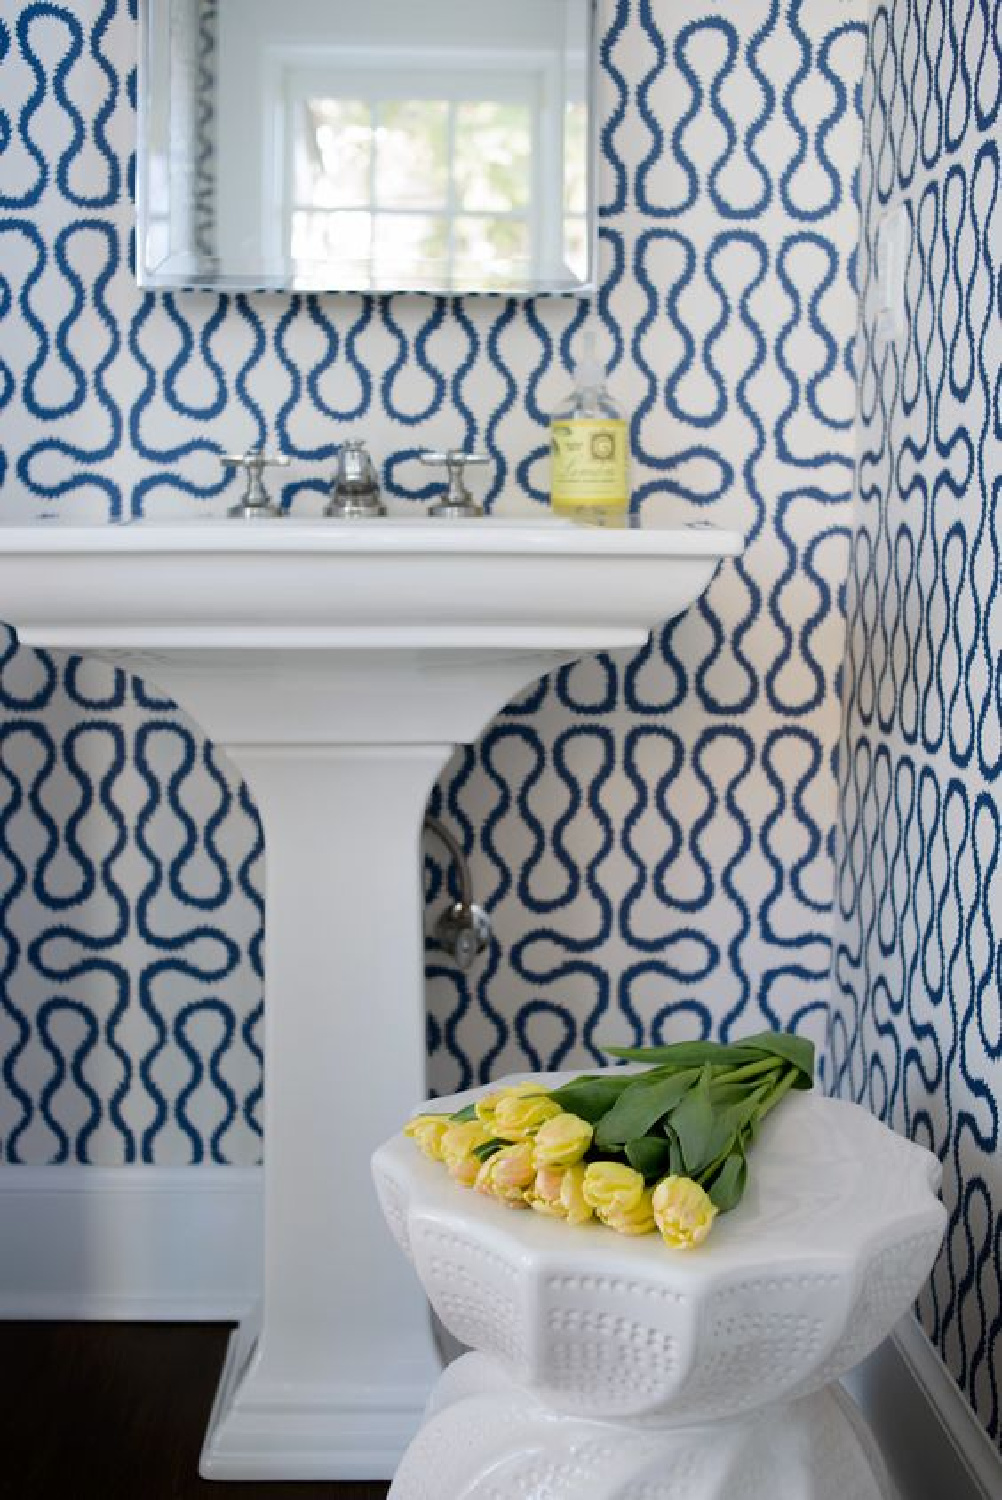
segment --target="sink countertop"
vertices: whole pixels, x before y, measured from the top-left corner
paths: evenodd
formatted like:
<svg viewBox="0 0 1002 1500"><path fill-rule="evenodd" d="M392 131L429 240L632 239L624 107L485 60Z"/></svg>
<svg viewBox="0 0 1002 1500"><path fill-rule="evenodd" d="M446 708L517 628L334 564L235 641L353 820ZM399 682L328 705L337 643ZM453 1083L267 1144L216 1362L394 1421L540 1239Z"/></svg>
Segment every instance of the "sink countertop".
<svg viewBox="0 0 1002 1500"><path fill-rule="evenodd" d="M246 522L213 516L113 522L75 521L59 516L25 524L0 522L0 553L64 555L68 553L296 553L300 552L487 555L532 553L569 555L732 556L743 550L742 534L700 523L671 526L644 524L632 516L610 522L582 522L551 515L536 518L496 517L483 522L430 520L423 516L344 521L315 518L291 518Z"/></svg>

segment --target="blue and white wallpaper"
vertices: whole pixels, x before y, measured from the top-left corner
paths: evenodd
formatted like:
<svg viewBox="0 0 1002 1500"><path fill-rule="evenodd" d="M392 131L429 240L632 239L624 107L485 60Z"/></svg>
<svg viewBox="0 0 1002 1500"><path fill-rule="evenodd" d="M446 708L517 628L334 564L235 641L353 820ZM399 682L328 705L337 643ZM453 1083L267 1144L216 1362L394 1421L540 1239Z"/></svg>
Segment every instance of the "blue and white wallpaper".
<svg viewBox="0 0 1002 1500"><path fill-rule="evenodd" d="M852 551L845 735L841 752L841 829L831 1054L835 1089L864 1103L941 1155L950 1220L946 1246L920 1305L921 1320L994 1439L1002 1438L999 1379L1002 1368L1002 1167L998 1150L1002 1085L1002 568L1002 391L1000 92L1002 88L1002 3L884 0L876 7L865 84L859 497ZM905 215L905 314L898 337L880 316L878 241L894 212Z"/></svg>
<svg viewBox="0 0 1002 1500"><path fill-rule="evenodd" d="M469 979L429 948L429 1069L434 1087L448 1090L508 1069L598 1061L600 1043L794 1024L824 1041L829 999L839 691L854 458L857 195L866 6L859 0L612 0L602 6L602 285L597 301L614 392L632 415L636 505L674 520L707 519L747 533L746 555L720 572L705 601L634 657L589 659L536 686L452 761L434 803L470 849L476 888L495 921L496 945ZM7 3L0 23L0 504L5 520L54 512L104 517L227 505L217 454L263 441L293 457L283 498L298 513L318 512L338 445L348 434L368 439L396 509L425 505L430 490L413 454L423 446L477 442L494 458L487 499L498 510L545 503L547 414L563 396L587 307L571 301L141 294L132 277L136 22L127 0ZM0 674L0 1148L7 1163L251 1163L260 1156L263 847L252 803L230 766L154 688L89 663L7 649ZM428 861L429 916L442 906L441 869Z"/></svg>

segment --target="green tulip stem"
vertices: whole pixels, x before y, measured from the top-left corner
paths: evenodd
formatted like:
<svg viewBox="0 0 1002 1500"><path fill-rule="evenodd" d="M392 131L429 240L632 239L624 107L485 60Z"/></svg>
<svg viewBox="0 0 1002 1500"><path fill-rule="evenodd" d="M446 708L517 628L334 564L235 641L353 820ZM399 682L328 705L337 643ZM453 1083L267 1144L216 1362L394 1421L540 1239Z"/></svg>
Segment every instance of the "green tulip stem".
<svg viewBox="0 0 1002 1500"><path fill-rule="evenodd" d="M792 1088L797 1078L797 1071L791 1068L779 1081L776 1087L770 1096L766 1098L757 1117L756 1124L760 1124L766 1116L785 1096Z"/></svg>
<svg viewBox="0 0 1002 1500"><path fill-rule="evenodd" d="M704 1186L714 1177L735 1149L733 1140L716 1159L698 1175L697 1181ZM772 1085L772 1080L766 1080L749 1095L749 1099L766 1101ZM753 1136L765 1111L757 1109L755 1114L744 1129L748 1131L749 1139ZM744 1136L743 1130L739 1139Z"/></svg>
<svg viewBox="0 0 1002 1500"><path fill-rule="evenodd" d="M765 1074L777 1072L786 1066L782 1059L775 1056L718 1074L713 1079L714 1084L730 1084L739 1082Z"/></svg>

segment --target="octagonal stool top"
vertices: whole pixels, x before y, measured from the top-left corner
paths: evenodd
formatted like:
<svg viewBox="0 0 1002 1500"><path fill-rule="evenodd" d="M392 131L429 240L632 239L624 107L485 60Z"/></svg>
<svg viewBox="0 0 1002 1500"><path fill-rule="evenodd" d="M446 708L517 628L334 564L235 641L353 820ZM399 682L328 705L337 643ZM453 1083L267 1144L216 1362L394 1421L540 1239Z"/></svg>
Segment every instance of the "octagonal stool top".
<svg viewBox="0 0 1002 1500"><path fill-rule="evenodd" d="M381 1146L372 1163L383 1213L443 1324L471 1353L449 1368L436 1389L423 1427L403 1460L390 1495L398 1500L571 1500L771 1500L881 1500L890 1493L870 1436L846 1395L831 1384L876 1348L908 1309L931 1270L947 1220L937 1195L942 1169L933 1154L895 1134L858 1106L809 1094L793 1094L767 1119L751 1155L748 1188L738 1209L718 1219L706 1244L688 1253L668 1249L659 1235L625 1238L595 1222L579 1228L532 1212L512 1212L493 1200L461 1188L402 1135ZM449 1114L488 1090L474 1090L427 1106ZM536 1075L541 1087L557 1087L573 1075Z"/></svg>

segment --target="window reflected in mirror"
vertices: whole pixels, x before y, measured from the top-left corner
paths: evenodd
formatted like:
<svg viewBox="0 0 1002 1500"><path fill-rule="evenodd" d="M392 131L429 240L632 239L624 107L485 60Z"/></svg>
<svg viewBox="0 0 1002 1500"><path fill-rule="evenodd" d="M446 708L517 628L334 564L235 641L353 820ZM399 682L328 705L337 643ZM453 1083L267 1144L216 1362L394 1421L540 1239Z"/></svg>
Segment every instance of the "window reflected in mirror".
<svg viewBox="0 0 1002 1500"><path fill-rule="evenodd" d="M249 286L386 291L575 291L589 286L593 276L592 72L593 0L510 0L503 8L480 0L373 0L364 8L332 0L147 0L140 208L140 275L145 285Z"/></svg>

